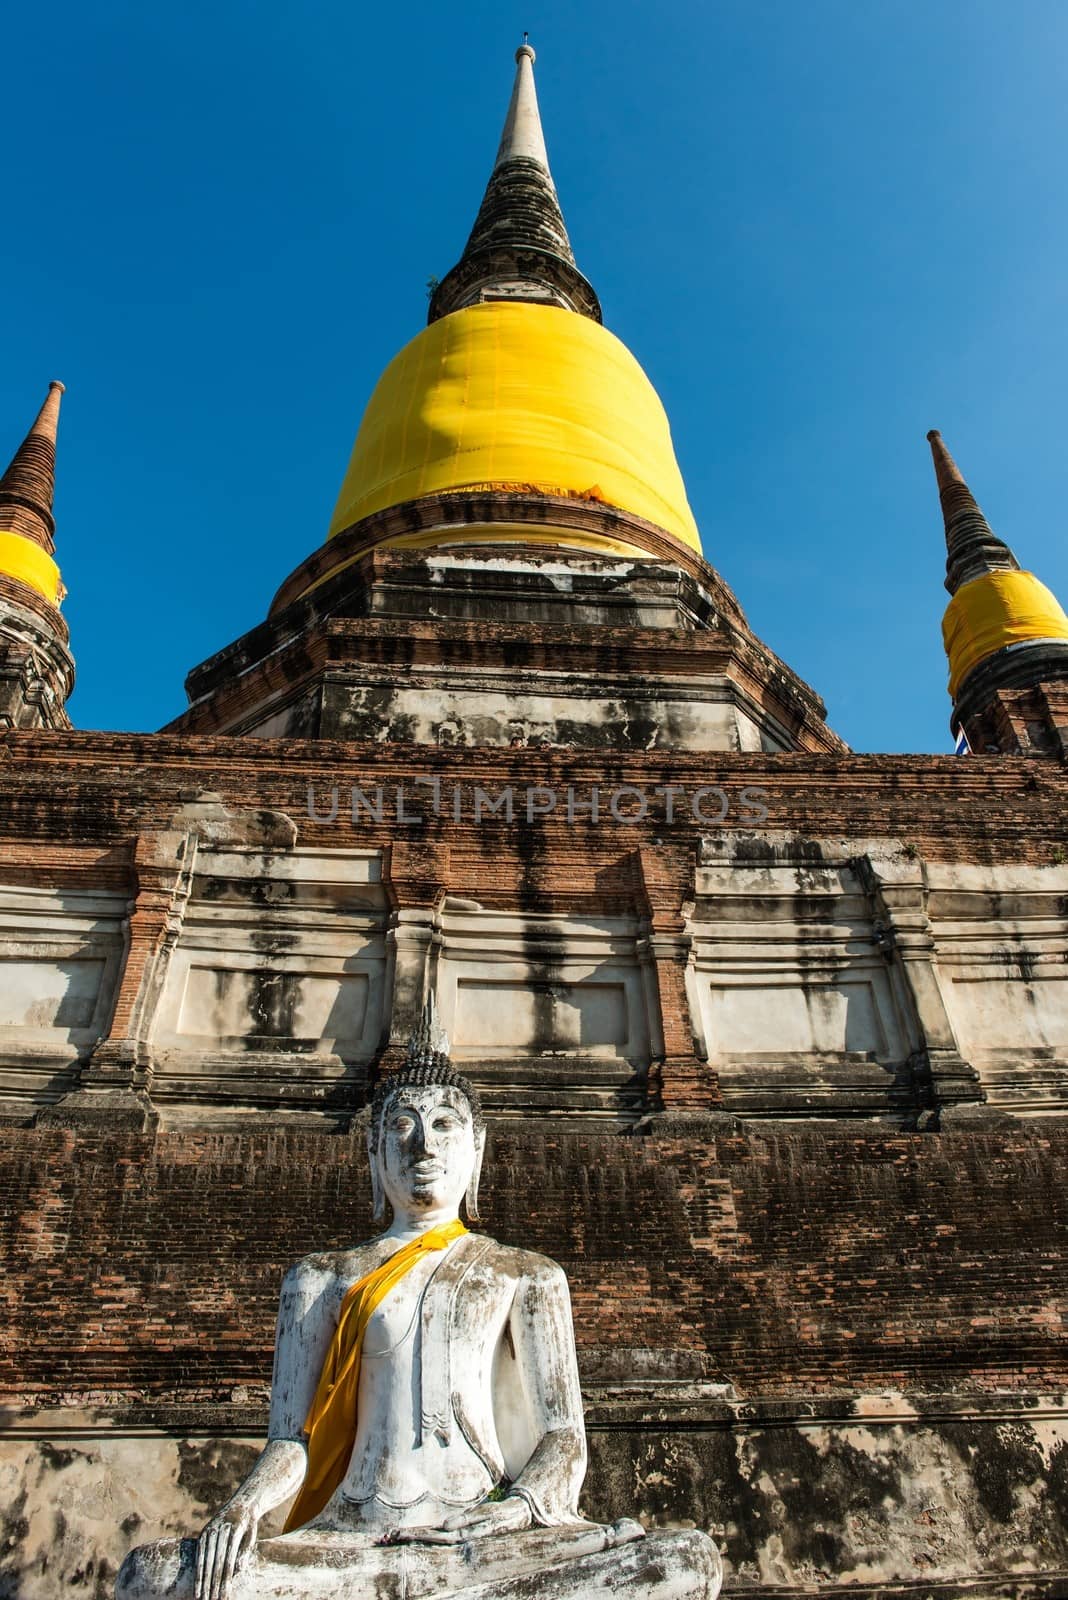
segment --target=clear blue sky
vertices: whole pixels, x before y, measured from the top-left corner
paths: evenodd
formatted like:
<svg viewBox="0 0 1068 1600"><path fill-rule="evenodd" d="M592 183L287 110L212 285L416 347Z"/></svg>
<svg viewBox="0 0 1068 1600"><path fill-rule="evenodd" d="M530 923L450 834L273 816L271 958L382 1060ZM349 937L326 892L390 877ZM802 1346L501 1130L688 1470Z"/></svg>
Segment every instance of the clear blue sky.
<svg viewBox="0 0 1068 1600"><path fill-rule="evenodd" d="M1064 154L1068 139L1068 4L1056 0L701 0L697 3L362 4L228 0L173 6L59 0L6 17L3 308L0 452L12 453L54 375L67 383L60 439L58 542L79 681L70 709L78 727L155 729L183 708L185 671L262 619L278 583L322 540L363 406L382 367L425 321L427 278L445 273L462 248L492 163L522 29L530 31L552 166L580 266L599 289L607 323L639 357L663 398L707 556L736 590L757 633L825 697L834 727L858 750L946 750L948 705L940 633L944 547L925 431L940 426L997 532L1068 602L1066 403L1068 344Z"/></svg>

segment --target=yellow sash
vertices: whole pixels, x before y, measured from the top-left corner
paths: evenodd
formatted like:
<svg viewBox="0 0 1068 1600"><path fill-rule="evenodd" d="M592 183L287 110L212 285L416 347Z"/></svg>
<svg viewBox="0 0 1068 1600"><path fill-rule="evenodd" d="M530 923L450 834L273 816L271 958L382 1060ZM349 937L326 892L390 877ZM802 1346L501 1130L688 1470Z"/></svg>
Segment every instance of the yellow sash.
<svg viewBox="0 0 1068 1600"><path fill-rule="evenodd" d="M468 1231L458 1219L442 1227L431 1229L396 1251L385 1262L352 1285L342 1301L338 1324L325 1360L304 1430L308 1440L308 1465L303 1485L283 1528L287 1533L306 1524L326 1505L345 1476L356 1435L358 1385L364 1332L375 1309L425 1251L445 1249L452 1241Z"/></svg>

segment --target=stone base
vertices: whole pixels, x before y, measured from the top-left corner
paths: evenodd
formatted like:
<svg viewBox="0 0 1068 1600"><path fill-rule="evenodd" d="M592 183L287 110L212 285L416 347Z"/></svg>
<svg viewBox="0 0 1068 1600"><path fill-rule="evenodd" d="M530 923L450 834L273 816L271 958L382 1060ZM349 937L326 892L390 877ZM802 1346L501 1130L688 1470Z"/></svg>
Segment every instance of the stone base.
<svg viewBox="0 0 1068 1600"><path fill-rule="evenodd" d="M1068 1399L1059 1395L944 1396L891 1394L771 1400L741 1400L694 1376L636 1384L607 1374L584 1384L591 1463L581 1505L586 1515L607 1519L617 1507L631 1505L650 1532L697 1526L724 1552L726 1593L792 1600L795 1596L848 1594L851 1600L965 1600L1059 1600L1068 1595L1068 1538L1061 1485L1068 1455ZM199 1531L251 1468L260 1448L261 1409L235 1404L152 1413L48 1411L8 1418L0 1444L0 1593L24 1600L55 1600L76 1592L88 1600L111 1600L117 1570L133 1546ZM281 1513L260 1525L265 1547L282 1529ZM227 1429L225 1438L207 1436L211 1424Z"/></svg>
<svg viewBox="0 0 1068 1600"><path fill-rule="evenodd" d="M444 1546L416 1542L385 1546L370 1536L307 1528L280 1538L262 1540L234 1577L227 1600L403 1600L424 1600L451 1595L477 1600L625 1600L716 1600L723 1579L719 1550L708 1536L696 1530L645 1535L639 1523L625 1519L611 1526L542 1527ZM116 1600L193 1600L197 1542L189 1538L140 1547L126 1559L116 1581Z"/></svg>

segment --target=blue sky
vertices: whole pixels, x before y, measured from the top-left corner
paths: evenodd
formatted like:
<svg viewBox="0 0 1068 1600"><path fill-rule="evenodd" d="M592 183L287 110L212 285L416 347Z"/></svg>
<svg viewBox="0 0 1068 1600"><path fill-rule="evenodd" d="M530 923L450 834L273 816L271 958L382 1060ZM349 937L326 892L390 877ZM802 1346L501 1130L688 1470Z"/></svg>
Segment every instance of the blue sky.
<svg viewBox="0 0 1068 1600"><path fill-rule="evenodd" d="M600 291L606 322L639 357L663 398L707 556L736 590L756 632L826 698L832 724L857 750L948 750L948 704L940 632L944 548L925 430L940 427L995 528L1066 602L1068 244L1063 172L1068 126L1068 7L1060 0L705 0L705 4L557 3L378 6L233 0L172 6L58 0L46 8L17 7L5 25L5 235L0 274L6 316L0 377L0 452L14 451L53 376L66 381L57 501L58 545L79 679L70 710L78 727L155 729L184 707L184 673L260 620L281 580L322 540L363 407L381 368L425 321L425 284L459 255L491 167L522 29L529 29L553 171L580 266Z"/></svg>

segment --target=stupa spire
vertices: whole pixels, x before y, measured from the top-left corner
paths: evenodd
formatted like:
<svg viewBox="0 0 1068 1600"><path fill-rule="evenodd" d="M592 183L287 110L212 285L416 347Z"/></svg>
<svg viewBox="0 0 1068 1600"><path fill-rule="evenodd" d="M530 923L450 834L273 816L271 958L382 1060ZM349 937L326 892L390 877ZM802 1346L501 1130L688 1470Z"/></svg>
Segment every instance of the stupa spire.
<svg viewBox="0 0 1068 1600"><path fill-rule="evenodd" d="M0 529L30 539L51 555L54 550L55 523L52 512L55 486L55 454L61 396L65 386L57 380L50 384L48 394L29 432L0 480Z"/></svg>
<svg viewBox="0 0 1068 1600"><path fill-rule="evenodd" d="M495 169L513 159L530 159L549 170L548 156L541 123L533 72L535 53L524 36L524 41L515 54L517 67L512 94L496 159Z"/></svg>
<svg viewBox="0 0 1068 1600"><path fill-rule="evenodd" d="M947 550L945 586L952 597L943 617L942 634L949 665L949 692L954 704L950 727L956 740L963 733L971 751L1013 753L1065 747L1058 685L1068 680L1068 618L1055 595L1031 572L1021 570L1013 551L993 533L938 431L928 433L943 512Z"/></svg>
<svg viewBox="0 0 1068 1600"><path fill-rule="evenodd" d="M945 587L952 596L962 584L989 573L1019 570L1019 564L1010 547L994 534L938 431L933 429L926 434L931 449L944 520L947 551Z"/></svg>
<svg viewBox="0 0 1068 1600"><path fill-rule="evenodd" d="M58 609L64 590L53 554L55 527L53 512L57 429L63 385L55 380L33 424L0 480L0 728L69 728L65 704L75 680L67 627Z"/></svg>
<svg viewBox="0 0 1068 1600"><path fill-rule="evenodd" d="M549 165L533 75L535 52L525 40L516 53L516 75L496 159L473 230L460 260L433 290L428 319L431 323L450 313L484 301L517 300L560 306L601 321L601 308L594 290L577 268Z"/></svg>

